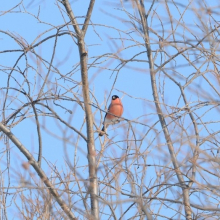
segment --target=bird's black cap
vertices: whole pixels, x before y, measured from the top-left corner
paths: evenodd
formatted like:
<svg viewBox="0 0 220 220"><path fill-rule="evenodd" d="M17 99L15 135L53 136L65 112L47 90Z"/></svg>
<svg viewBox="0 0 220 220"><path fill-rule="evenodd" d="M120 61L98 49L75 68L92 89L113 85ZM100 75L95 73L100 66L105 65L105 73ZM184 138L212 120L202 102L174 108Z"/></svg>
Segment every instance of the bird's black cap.
<svg viewBox="0 0 220 220"><path fill-rule="evenodd" d="M120 97L116 96L118 95L113 95L112 98L112 100L114 100Z"/></svg>

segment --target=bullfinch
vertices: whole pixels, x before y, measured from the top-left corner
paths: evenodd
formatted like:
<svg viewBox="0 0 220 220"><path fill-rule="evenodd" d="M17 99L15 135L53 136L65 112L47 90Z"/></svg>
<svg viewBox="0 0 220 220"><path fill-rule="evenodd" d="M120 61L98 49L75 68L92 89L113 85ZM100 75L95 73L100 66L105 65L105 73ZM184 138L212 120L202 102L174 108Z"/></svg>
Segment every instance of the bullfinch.
<svg viewBox="0 0 220 220"><path fill-rule="evenodd" d="M106 128L107 130L108 125L113 124L119 123L120 121L121 120L117 117L121 117L123 113L123 106L121 101L117 95L113 95L112 98L111 103L108 108L108 111L105 116L104 119L103 125L102 132L100 132L99 136L103 136L104 133L106 133ZM109 114L110 113L112 114Z"/></svg>

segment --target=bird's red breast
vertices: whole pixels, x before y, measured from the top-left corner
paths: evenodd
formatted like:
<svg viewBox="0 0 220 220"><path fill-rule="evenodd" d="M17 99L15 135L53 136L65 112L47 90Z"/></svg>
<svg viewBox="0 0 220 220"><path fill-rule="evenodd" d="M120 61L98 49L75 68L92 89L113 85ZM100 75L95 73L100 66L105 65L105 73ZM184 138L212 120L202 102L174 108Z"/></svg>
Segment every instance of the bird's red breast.
<svg viewBox="0 0 220 220"><path fill-rule="evenodd" d="M116 100L112 100L110 105L108 109L108 112L112 113L110 114L107 113L106 118L111 120L115 118L114 114L115 115L119 117L121 117L121 116L123 113L123 106L121 100L118 98L114 99ZM114 115L111 115L112 114Z"/></svg>

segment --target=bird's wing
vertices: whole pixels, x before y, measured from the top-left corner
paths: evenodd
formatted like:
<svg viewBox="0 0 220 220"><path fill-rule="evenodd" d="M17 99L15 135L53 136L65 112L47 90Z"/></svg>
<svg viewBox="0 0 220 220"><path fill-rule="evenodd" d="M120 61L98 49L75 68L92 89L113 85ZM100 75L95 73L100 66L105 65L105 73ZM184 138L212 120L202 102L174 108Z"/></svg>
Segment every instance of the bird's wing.
<svg viewBox="0 0 220 220"><path fill-rule="evenodd" d="M107 113L109 110L111 106L111 103L108 108L108 110L105 115L103 123L105 122L106 117L108 113Z"/></svg>

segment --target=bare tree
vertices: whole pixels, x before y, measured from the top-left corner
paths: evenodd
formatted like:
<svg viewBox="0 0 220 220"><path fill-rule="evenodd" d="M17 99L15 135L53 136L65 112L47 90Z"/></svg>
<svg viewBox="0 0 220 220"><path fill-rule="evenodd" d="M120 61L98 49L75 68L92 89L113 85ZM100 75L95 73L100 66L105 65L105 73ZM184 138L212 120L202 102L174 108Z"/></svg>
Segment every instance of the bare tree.
<svg viewBox="0 0 220 220"><path fill-rule="evenodd" d="M208 219L219 219L219 139L219 70L219 2L191 0L186 2L174 1L147 1L141 0L119 1L73 1L66 0L54 1L30 2L21 0L13 5L2 6L1 17L3 26L0 30L0 62L1 120L0 124L1 136L1 195L1 219L10 219L14 216L20 219ZM121 96L125 111L120 123L109 127L108 134L100 138L99 133L108 104L115 93ZM22 23L16 27L17 21Z"/></svg>

